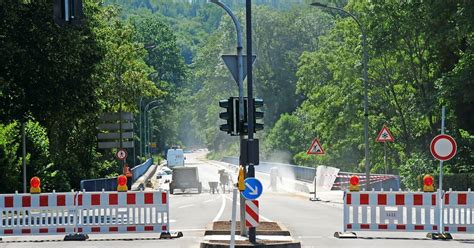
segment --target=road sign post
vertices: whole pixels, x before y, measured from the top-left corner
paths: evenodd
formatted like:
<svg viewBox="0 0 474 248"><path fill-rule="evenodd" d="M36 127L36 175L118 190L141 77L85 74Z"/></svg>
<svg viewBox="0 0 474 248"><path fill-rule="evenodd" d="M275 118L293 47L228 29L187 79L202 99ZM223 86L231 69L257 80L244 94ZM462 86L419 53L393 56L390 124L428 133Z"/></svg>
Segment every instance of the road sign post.
<svg viewBox="0 0 474 248"><path fill-rule="evenodd" d="M386 143L389 142L394 142L394 138L393 136L386 125L385 124L379 133L376 139L376 142L384 143L384 161L385 171L386 175L388 173L387 160L387 156Z"/></svg>
<svg viewBox="0 0 474 248"><path fill-rule="evenodd" d="M441 134L435 137L431 142L430 146L430 150L434 158L440 161L440 165L439 170L440 170L439 179L439 202L442 203L444 194L443 193L443 162L449 160L455 156L457 150L457 146L455 140L450 136L444 134L445 130L445 106L443 106L442 109L441 130ZM443 221L444 220L443 213L443 204L439 204L440 206L440 215L439 232L442 233L444 232Z"/></svg>

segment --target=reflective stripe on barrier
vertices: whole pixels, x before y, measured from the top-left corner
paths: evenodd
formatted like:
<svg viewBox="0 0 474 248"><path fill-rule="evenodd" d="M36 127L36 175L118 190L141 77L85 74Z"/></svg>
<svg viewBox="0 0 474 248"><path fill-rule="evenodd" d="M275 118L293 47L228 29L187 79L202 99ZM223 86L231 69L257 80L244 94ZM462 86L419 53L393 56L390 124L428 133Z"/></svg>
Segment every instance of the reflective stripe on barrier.
<svg viewBox="0 0 474 248"><path fill-rule="evenodd" d="M439 227L440 223L440 209L438 197L438 192L400 192L373 191L369 192L345 192L344 199L343 220L344 222L343 231L388 231L423 232L440 233ZM474 192L469 191L461 192L448 191L444 196L443 205L443 232L452 233L474 233Z"/></svg>
<svg viewBox="0 0 474 248"><path fill-rule="evenodd" d="M155 232L169 232L169 196L168 192L155 191L151 192L106 192L82 192L30 194L8 194L0 195L0 236L15 235L32 235L65 234L78 232L86 234L95 233Z"/></svg>

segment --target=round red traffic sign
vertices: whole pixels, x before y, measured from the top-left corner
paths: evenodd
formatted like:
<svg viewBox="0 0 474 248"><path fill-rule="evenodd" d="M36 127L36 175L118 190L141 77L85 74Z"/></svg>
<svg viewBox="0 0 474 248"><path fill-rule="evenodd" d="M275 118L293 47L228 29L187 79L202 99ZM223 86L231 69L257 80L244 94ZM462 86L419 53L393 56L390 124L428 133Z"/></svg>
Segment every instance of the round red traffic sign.
<svg viewBox="0 0 474 248"><path fill-rule="evenodd" d="M457 149L457 145L455 141L451 136L443 134L439 134L441 135L438 135L431 141L430 148L432 154L436 159L441 161L445 161L449 160L455 156Z"/></svg>
<svg viewBox="0 0 474 248"><path fill-rule="evenodd" d="M126 150L125 149L121 149L116 152L116 157L120 160L125 160L127 158L128 154Z"/></svg>

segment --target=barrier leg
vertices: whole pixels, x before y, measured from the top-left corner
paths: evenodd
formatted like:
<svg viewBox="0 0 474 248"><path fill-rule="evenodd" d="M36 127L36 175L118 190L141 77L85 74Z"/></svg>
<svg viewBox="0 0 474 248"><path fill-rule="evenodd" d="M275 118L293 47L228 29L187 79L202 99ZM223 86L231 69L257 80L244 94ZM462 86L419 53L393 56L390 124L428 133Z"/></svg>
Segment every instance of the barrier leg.
<svg viewBox="0 0 474 248"><path fill-rule="evenodd" d="M77 227L80 216L78 213L79 191L77 191L75 195L75 204L74 213L73 218L74 216L74 233L67 234L64 238L64 241L84 241L90 238L89 237L87 234L81 233L78 232L78 228Z"/></svg>
<svg viewBox="0 0 474 248"><path fill-rule="evenodd" d="M335 238L348 238L352 239L357 238L357 236L355 232L347 232L346 226L349 221L349 207L346 202L346 193L344 190L343 203L344 201L343 210L343 232L335 232L334 235Z"/></svg>
<svg viewBox="0 0 474 248"><path fill-rule="evenodd" d="M316 176L315 176L313 181L314 189L314 196L309 199L311 201L321 201L317 196L317 185Z"/></svg>

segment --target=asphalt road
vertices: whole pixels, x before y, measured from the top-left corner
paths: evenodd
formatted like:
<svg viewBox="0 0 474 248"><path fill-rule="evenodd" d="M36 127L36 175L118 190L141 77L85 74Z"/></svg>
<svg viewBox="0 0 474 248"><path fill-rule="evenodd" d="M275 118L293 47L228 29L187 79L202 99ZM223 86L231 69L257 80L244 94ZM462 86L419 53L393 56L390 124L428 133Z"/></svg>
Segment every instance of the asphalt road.
<svg viewBox="0 0 474 248"><path fill-rule="evenodd" d="M0 248L21 247L52 247L111 247L115 248L124 247L130 248L147 247L199 247L206 226L217 220L230 220L231 216L232 197L231 193L219 194L209 194L208 181L218 181L218 169L227 168L224 164L218 162L205 160L203 151L198 153L187 154L186 166L198 166L204 193L199 194L195 193L174 194L170 196L170 225L172 231L183 231L184 237L172 240L158 240L159 235L147 234L138 234L90 235L90 240L83 242L67 242L59 241L64 237L60 236L28 237L7 237L0 244ZM334 231L340 231L342 226L342 204L333 202L310 202L307 195L282 190L281 192L275 192L265 191L260 199L260 217L264 220L278 221L288 228L296 240L301 241L303 247L385 247L418 247L422 248L445 247L461 248L465 247L474 248L474 235L453 235L455 239L450 241L436 241L425 239L425 233L400 233L362 232L358 233L358 239L337 239L333 237ZM266 190L268 186L268 176L257 172L257 177L261 179ZM167 184L156 180L155 187L167 188Z"/></svg>

